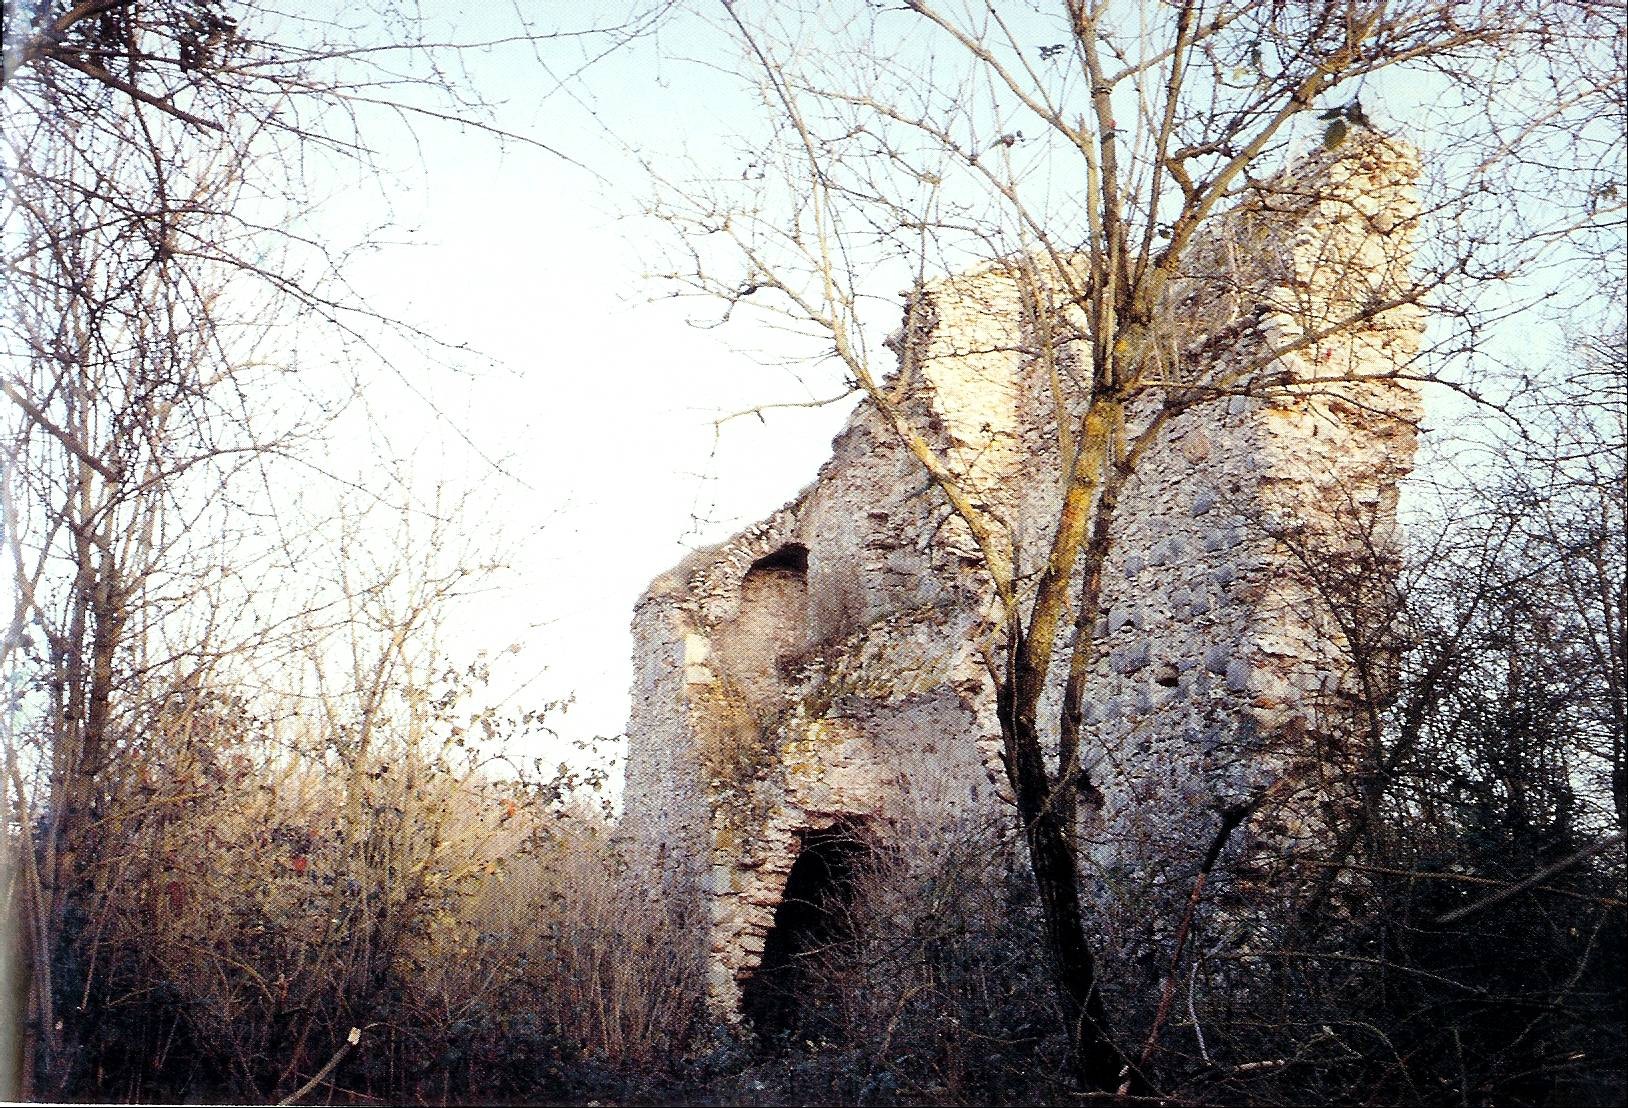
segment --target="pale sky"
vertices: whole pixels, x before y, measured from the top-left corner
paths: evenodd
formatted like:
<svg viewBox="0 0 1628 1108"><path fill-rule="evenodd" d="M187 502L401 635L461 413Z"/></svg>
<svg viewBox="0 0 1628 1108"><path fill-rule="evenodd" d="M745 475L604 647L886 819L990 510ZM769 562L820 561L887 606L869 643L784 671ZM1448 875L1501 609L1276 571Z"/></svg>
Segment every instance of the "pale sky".
<svg viewBox="0 0 1628 1108"><path fill-rule="evenodd" d="M422 152L396 150L409 171L385 184L383 199L364 186L329 205L336 226L388 200L410 244L380 252L352 269L360 290L385 313L402 315L451 343L469 343L498 364L472 377L401 363L371 376L365 397L391 452L410 458L416 481L468 494L459 510L478 539L499 538L508 567L488 592L459 605L447 646L458 659L484 648L497 658L495 692L520 707L574 693L577 703L555 722L566 739L618 734L626 723L631 676L629 620L645 585L696 545L718 541L789 500L812 478L852 403L732 421L715 435L714 419L764 402L804 400L841 391L837 374L827 370L805 387L788 371L767 364L786 351L757 358L742 345L775 346L778 337L737 327L724 334L685 322L718 309L702 302L651 301L661 290L642 275L660 261L651 244L654 229L636 214L649 189L621 141L659 152L710 141L715 101L692 66L683 75L657 64L655 44L641 42L601 60L574 86L541 99L539 69L526 47L482 57L472 73L483 95L502 102L499 125L538 138L589 167L584 169L542 152L428 125L421 127ZM545 59L568 71L573 52L545 48ZM401 378L431 399L446 420L439 423ZM461 440L467 434L505 473L494 470ZM659 45L668 52L685 45L669 36Z"/></svg>

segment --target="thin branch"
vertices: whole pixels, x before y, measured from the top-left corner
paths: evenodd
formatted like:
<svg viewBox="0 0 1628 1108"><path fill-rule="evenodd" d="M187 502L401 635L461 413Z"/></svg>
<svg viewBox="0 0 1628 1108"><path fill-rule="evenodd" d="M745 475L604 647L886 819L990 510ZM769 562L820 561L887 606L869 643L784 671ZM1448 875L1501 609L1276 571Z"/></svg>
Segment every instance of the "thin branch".
<svg viewBox="0 0 1628 1108"><path fill-rule="evenodd" d="M298 1089L277 1102L278 1108L296 1103L322 1084L360 1042L362 1037L362 1028L351 1027L347 1039L320 1070L308 1081Z"/></svg>
<svg viewBox="0 0 1628 1108"><path fill-rule="evenodd" d="M1535 873L1523 880L1473 903L1437 917L1437 924L1450 924L1503 902L1583 862L1597 854L1623 843L1626 837L1620 833L1608 837L1577 852Z"/></svg>

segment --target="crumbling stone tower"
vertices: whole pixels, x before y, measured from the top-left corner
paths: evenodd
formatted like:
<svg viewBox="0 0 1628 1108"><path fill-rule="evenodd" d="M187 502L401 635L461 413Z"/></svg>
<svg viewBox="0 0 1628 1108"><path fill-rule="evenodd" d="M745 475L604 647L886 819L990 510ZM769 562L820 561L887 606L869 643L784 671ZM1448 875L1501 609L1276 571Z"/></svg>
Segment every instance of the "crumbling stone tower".
<svg viewBox="0 0 1628 1108"><path fill-rule="evenodd" d="M1086 894L1103 906L1132 897L1150 904L1184 893L1223 808L1266 797L1231 849L1216 894L1241 907L1282 898L1302 856L1325 848L1340 826L1350 742L1363 708L1384 695L1384 641L1369 631L1394 577L1396 487L1411 465L1420 402L1406 369L1417 350L1422 317L1405 294L1408 247L1416 221L1416 155L1400 143L1367 133L1244 190L1169 292L1160 341L1163 379L1131 404L1131 435L1153 430L1119 502L1088 690L1083 758L1095 788L1080 823ZM833 868L832 833L879 840L903 813L944 823L1009 814L988 660L1002 622L968 533L870 404L857 408L815 481L783 509L719 546L697 552L654 582L635 612L635 680L624 819L665 895L689 910L706 951L710 1000L730 1015L775 939L776 919L799 862ZM1059 502L1057 397L1013 268L999 263L919 289L908 302L896 387L918 425L981 499L1008 521L1018 566L1033 570L1047 547ZM1100 936L1110 960L1144 955L1174 921L1151 909L1136 932L1104 922ZM1066 346L1053 366L1084 357Z"/></svg>

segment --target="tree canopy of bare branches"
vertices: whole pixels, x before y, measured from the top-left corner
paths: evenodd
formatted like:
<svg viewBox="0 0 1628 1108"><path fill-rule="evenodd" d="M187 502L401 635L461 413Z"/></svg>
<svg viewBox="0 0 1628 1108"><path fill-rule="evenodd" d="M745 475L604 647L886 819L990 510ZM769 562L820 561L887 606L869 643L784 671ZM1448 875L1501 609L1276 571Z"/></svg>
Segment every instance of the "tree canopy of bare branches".
<svg viewBox="0 0 1628 1108"><path fill-rule="evenodd" d="M4 6L0 224L8 287L0 317L0 391L4 391L4 536L16 598L0 644L0 669L7 673L6 796L17 853L18 920L30 974L27 1051L37 1091L63 1093L76 1078L94 978L75 971L95 944L98 886L123 848L116 831L178 712L263 678L341 625L358 632L355 609L383 587L344 562L345 521L299 517L289 489L314 480L342 493L323 463L321 432L353 398L358 365L405 339L431 361L448 346L369 305L350 283L350 264L389 224L387 205L343 241L321 208L349 182L375 182L430 128L452 126L564 157L542 137L499 129L465 59L485 47L522 44L538 52L568 42L581 64L647 30L658 4L602 26L542 27L519 14L499 39L441 34L448 21L392 0L337 12L232 0L33 0ZM408 680L388 664L413 654L428 632L419 619L392 625L377 669L352 658L364 717ZM353 777L372 756L363 728L348 756ZM477 555L435 582L450 590L481 558ZM380 485L360 490L377 508L395 494ZM321 692L341 696L332 674Z"/></svg>

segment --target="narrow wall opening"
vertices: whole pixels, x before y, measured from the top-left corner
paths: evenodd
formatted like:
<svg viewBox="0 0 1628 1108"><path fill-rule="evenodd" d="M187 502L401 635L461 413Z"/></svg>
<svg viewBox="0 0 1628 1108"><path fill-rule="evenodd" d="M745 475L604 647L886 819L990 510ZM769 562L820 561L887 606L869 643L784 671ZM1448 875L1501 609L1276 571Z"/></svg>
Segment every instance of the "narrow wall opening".
<svg viewBox="0 0 1628 1108"><path fill-rule="evenodd" d="M809 561L809 552L806 546L792 542L753 562L748 571L748 576L756 572L774 570L788 570L806 577Z"/></svg>
<svg viewBox="0 0 1628 1108"><path fill-rule="evenodd" d="M842 961L842 947L853 936L849 909L854 899L856 869L866 850L854 824L838 824L827 830L805 832L765 944L760 964L742 988L742 1012L763 1039L808 1028L820 995L832 985L827 975Z"/></svg>

